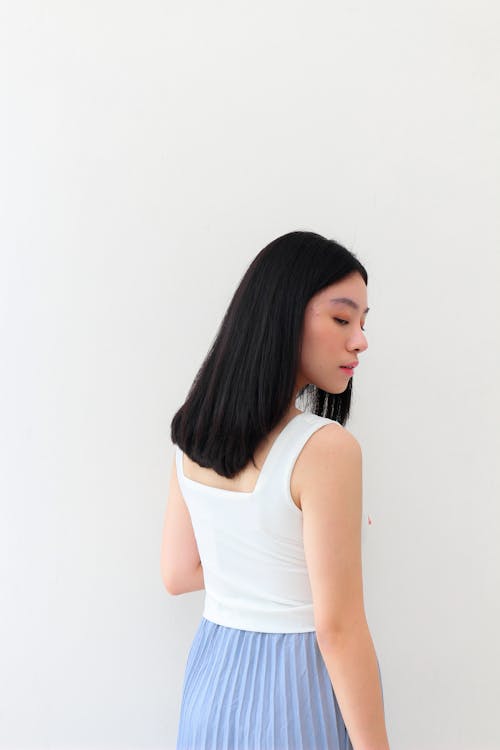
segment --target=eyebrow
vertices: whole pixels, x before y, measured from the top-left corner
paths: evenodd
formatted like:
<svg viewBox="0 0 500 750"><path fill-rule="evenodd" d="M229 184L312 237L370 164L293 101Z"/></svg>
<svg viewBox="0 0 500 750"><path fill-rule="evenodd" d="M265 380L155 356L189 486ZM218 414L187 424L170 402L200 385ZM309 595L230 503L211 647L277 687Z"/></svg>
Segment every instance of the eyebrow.
<svg viewBox="0 0 500 750"><path fill-rule="evenodd" d="M345 297L341 297L337 298L333 298L329 300L330 302L349 305L350 306L356 310L359 310L359 305L353 300L349 298ZM365 315L370 309L368 306L364 311Z"/></svg>

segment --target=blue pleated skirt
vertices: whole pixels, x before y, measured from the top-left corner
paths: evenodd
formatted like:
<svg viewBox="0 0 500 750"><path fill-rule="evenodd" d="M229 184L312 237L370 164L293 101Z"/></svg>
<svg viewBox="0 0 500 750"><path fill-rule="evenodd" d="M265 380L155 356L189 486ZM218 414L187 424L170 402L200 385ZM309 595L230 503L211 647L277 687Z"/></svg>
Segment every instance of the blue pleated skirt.
<svg viewBox="0 0 500 750"><path fill-rule="evenodd" d="M251 631L223 626L202 617L189 651L183 685L176 750L353 750L324 660L319 649L315 631L294 633L275 633Z"/></svg>

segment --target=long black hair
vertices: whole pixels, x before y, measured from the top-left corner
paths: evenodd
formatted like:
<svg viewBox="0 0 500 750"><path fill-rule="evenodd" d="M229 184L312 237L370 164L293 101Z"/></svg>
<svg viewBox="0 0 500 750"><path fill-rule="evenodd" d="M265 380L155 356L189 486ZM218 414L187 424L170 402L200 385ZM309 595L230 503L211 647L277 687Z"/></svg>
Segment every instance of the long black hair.
<svg viewBox="0 0 500 750"><path fill-rule="evenodd" d="M293 399L300 358L304 312L309 299L322 289L357 271L367 284L368 276L364 267L353 253L335 241L310 231L292 231L273 240L258 253L243 276L228 307L212 345L195 377L184 403L175 414L171 423L171 441L200 466L212 468L219 474L231 479L252 460L255 466L254 453L263 438L277 425L287 412ZM296 396L305 398L306 410L345 424L349 415L353 379L351 377L345 391L339 394L331 394L310 383L304 386Z"/></svg>

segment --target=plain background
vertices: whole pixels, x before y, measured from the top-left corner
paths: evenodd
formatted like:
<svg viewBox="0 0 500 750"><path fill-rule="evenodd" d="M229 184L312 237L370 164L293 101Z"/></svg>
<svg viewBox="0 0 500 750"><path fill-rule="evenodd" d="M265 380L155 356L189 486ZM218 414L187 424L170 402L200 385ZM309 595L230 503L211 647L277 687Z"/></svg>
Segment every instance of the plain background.
<svg viewBox="0 0 500 750"><path fill-rule="evenodd" d="M350 429L362 444L364 481L363 551L367 615L381 667L391 750L492 750L500 746L498 718L500 655L499 319L500 9L494 0L402 2L147 2L1 2L0 6L1 146L0 285L1 322L0 747L21 750L173 749L187 652L202 613L203 591L172 597L163 587L159 570L161 534L173 453L169 421L182 402L239 281L251 260L272 238L295 229L315 230L348 246L368 268L368 348L356 373Z"/></svg>

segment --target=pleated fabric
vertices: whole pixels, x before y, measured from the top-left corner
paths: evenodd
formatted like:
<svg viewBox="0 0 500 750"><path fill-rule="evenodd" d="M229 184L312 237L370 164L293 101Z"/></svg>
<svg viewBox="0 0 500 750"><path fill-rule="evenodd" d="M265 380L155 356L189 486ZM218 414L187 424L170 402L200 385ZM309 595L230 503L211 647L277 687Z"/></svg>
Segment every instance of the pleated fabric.
<svg viewBox="0 0 500 750"><path fill-rule="evenodd" d="M260 632L233 628L221 625L202 617L189 651L184 678L176 750L353 750L324 661L318 646L315 631L287 633Z"/></svg>

